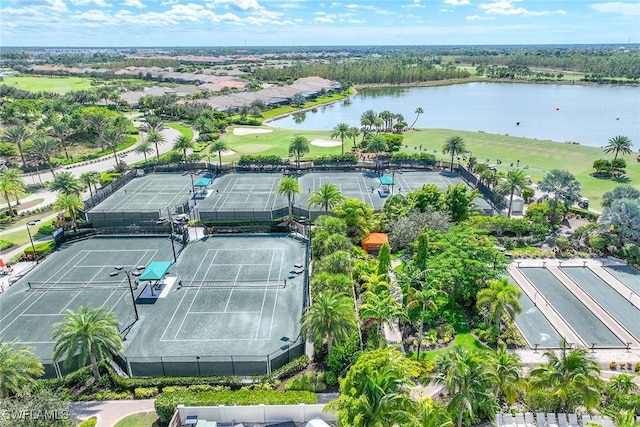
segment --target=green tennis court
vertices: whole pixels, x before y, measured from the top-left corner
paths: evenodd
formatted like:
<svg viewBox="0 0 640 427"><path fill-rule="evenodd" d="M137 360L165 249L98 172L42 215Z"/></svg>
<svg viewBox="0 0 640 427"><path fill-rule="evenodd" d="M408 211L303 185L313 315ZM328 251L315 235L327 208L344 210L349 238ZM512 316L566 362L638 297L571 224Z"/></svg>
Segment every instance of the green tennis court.
<svg viewBox="0 0 640 427"><path fill-rule="evenodd" d="M54 343L51 339L51 325L63 319L65 309L75 310L81 305L103 306L118 317L121 330L126 332L126 342L121 361L124 369L135 375L196 375L196 360L199 373L224 375L264 373L283 364L303 348L299 333L306 288L306 243L287 236L279 235L273 237L254 236L212 237L190 243L181 253L176 264L171 267L163 289L154 303L143 304L138 296L146 285L138 282L137 275L130 274L139 320L135 322L135 313L126 273L113 276L116 265L126 271L138 271L152 261L172 260L170 241L166 238L116 237L99 237L69 244L49 257L44 262L1 295L0 334L6 339L16 338L35 349L39 357L50 362ZM53 371L49 365L47 374L52 377Z"/></svg>

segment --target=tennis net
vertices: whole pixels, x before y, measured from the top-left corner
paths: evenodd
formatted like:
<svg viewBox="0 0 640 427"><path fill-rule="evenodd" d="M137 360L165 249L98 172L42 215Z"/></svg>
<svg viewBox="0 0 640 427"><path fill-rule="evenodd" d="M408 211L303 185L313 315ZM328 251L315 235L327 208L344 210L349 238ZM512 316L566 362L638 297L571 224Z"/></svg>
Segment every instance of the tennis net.
<svg viewBox="0 0 640 427"><path fill-rule="evenodd" d="M34 290L71 290L112 291L115 289L127 289L129 285L128 285L127 281L122 282L108 281L75 282L71 281L47 282L29 281L28 284L29 289Z"/></svg>
<svg viewBox="0 0 640 427"><path fill-rule="evenodd" d="M223 289L264 289L266 288L281 289L286 287L286 279L282 280L256 281L215 281L211 280L189 281L180 281L177 288L200 288Z"/></svg>

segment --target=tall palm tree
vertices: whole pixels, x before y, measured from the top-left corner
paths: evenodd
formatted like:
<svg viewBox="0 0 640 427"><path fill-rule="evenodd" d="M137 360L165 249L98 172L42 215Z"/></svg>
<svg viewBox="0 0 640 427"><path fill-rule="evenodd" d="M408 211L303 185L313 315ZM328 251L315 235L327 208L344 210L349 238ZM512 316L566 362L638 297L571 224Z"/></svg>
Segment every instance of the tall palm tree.
<svg viewBox="0 0 640 427"><path fill-rule="evenodd" d="M616 160L619 154L627 155L632 152L631 146L632 146L631 140L625 136L619 135L609 139L608 144L604 149L604 153L614 153L614 160Z"/></svg>
<svg viewBox="0 0 640 427"><path fill-rule="evenodd" d="M221 153L230 149L229 145L224 141L218 139L218 140L214 141L210 148L210 152L213 153L217 153L219 160L219 168L221 168Z"/></svg>
<svg viewBox="0 0 640 427"><path fill-rule="evenodd" d="M178 151L182 151L183 155L184 162L187 163L187 150L190 150L194 148L194 143L192 138L186 135L180 134L182 135L178 136L174 142L173 149Z"/></svg>
<svg viewBox="0 0 640 427"><path fill-rule="evenodd" d="M350 128L348 124L343 122L338 124L333 128L330 138L331 136L332 140L334 138L340 138L341 142L342 152L343 155L344 153L344 139L349 136L349 132Z"/></svg>
<svg viewBox="0 0 640 427"><path fill-rule="evenodd" d="M104 112L97 112L95 113L87 114L85 117L85 121L87 129L90 133L98 137L98 141L100 142L101 146L101 151L105 149L104 145L104 141L100 137L101 132L109 123L109 119Z"/></svg>
<svg viewBox="0 0 640 427"><path fill-rule="evenodd" d="M597 407L600 402L600 391L599 366L597 362L589 358L587 350L582 348L570 349L565 339L561 341L560 352L549 350L544 353L547 363L541 364L532 370L529 375L530 383L534 390L540 390L550 394L556 398L558 402L556 409L559 412L573 412L576 406L583 404L588 410Z"/></svg>
<svg viewBox="0 0 640 427"><path fill-rule="evenodd" d="M578 201L581 195L581 185L574 176L570 172L562 170L554 169L547 173L544 177L539 186L539 189L553 194L554 201L552 205L552 222L555 222L557 207L559 202L562 201L567 208L577 201Z"/></svg>
<svg viewBox="0 0 640 427"><path fill-rule="evenodd" d="M439 302L445 300L446 296L445 292L434 287L426 287L422 288L410 287L408 290L409 297L408 298L407 311L417 307L420 310L418 340L418 347L416 357L419 361L421 346L424 335L424 315L427 310L437 311Z"/></svg>
<svg viewBox="0 0 640 427"><path fill-rule="evenodd" d="M73 176L71 172L64 171L55 175L53 181L49 185L49 189L52 191L56 191L63 194L79 196L83 190L83 186L81 181Z"/></svg>
<svg viewBox="0 0 640 427"><path fill-rule="evenodd" d="M145 155L144 156L144 161L146 164L147 160L147 154L150 154L154 152L154 147L153 149L152 143L147 140L141 140L136 146L134 149L134 152Z"/></svg>
<svg viewBox="0 0 640 427"><path fill-rule="evenodd" d="M79 181L88 188L90 192L90 196L93 197L92 185L97 192L97 186L100 182L100 176L98 172L93 171L89 171L81 174L79 178Z"/></svg>
<svg viewBox="0 0 640 427"><path fill-rule="evenodd" d="M157 159L159 159L159 145L160 145L166 142L166 140L164 136L161 132L157 131L150 131L147 135L147 142L151 143L155 145L156 151Z"/></svg>
<svg viewBox="0 0 640 427"><path fill-rule="evenodd" d="M465 413L473 417L474 412L479 408L491 409L494 413L497 408L497 402L491 391L490 385L485 362L478 352L472 352L460 345L456 345L441 356L436 362L436 372L434 379L445 386L448 394L447 404L448 410L457 412L457 426L462 427Z"/></svg>
<svg viewBox="0 0 640 427"><path fill-rule="evenodd" d="M509 200L508 217L510 217L512 213L513 196L516 192L520 193L523 189L527 187L528 183L525 172L526 171L519 169L508 170L505 179L496 186L496 192L504 194L509 194Z"/></svg>
<svg viewBox="0 0 640 427"><path fill-rule="evenodd" d="M367 128L371 129L375 122L378 117L378 115L375 111L371 110L367 110L361 114L360 123L361 121L361 126L367 127Z"/></svg>
<svg viewBox="0 0 640 427"><path fill-rule="evenodd" d="M353 127L349 127L348 135L347 136L352 139L353 143L353 150L357 149L356 140L356 139L360 134L360 130L358 127L352 126Z"/></svg>
<svg viewBox="0 0 640 427"><path fill-rule="evenodd" d="M115 126L108 126L102 130L100 134L100 138L102 142L105 147L111 150L114 156L115 167L117 168L119 163L118 158L117 152L117 148L126 141L126 135L122 129L122 128Z"/></svg>
<svg viewBox="0 0 640 427"><path fill-rule="evenodd" d="M344 195L340 191L337 186L331 183L324 183L316 190L312 194L308 201L308 205L322 208L327 213L337 204L344 200Z"/></svg>
<svg viewBox="0 0 640 427"><path fill-rule="evenodd" d="M291 227L292 217L292 212L295 194L300 194L302 190L300 185L298 181L295 177L289 176L284 176L281 180L276 191L277 195L285 195L288 200L288 223Z"/></svg>
<svg viewBox="0 0 640 427"><path fill-rule="evenodd" d="M442 152L445 154L451 154L451 167L450 171L453 172L454 157L462 155L467 151L465 143L462 137L458 136L450 136L445 142Z"/></svg>
<svg viewBox="0 0 640 427"><path fill-rule="evenodd" d="M299 168L300 159L304 154L309 153L310 149L310 144L307 138L303 136L299 135L292 136L289 146L289 155L295 154L297 167Z"/></svg>
<svg viewBox="0 0 640 427"><path fill-rule="evenodd" d="M610 207L604 208L602 213L597 220L598 225L606 231L615 233L618 237L618 245L622 246L624 238L628 237L632 239L636 239L640 237L640 200L628 199L623 198L613 202Z"/></svg>
<svg viewBox="0 0 640 427"><path fill-rule="evenodd" d="M57 139L64 151L66 158L69 159L70 157L68 153L66 141L72 129L71 126L67 120L58 119L52 122L51 128L49 132L51 136Z"/></svg>
<svg viewBox="0 0 640 427"><path fill-rule="evenodd" d="M79 366L83 366L88 358L92 368L93 375L96 380L100 380L100 374L98 368L98 361L110 358L123 348L122 338L118 329L118 320L113 314L103 308L94 308L87 306L80 306L75 314L72 310L65 310L66 318L62 321L54 324L52 337L56 342L54 348L54 360L59 361L61 357L65 359L65 364L69 365L77 354Z"/></svg>
<svg viewBox="0 0 640 427"><path fill-rule="evenodd" d="M364 302L360 307L360 312L361 318L370 321L377 323L377 332L380 338L380 345L384 344L383 329L384 325L392 326L394 321L406 318L406 312L401 304L396 300L395 296L388 291L383 291L379 293L375 293L368 291L362 294L362 298Z"/></svg>
<svg viewBox="0 0 640 427"><path fill-rule="evenodd" d="M16 393L22 390L25 385L32 385L36 383L35 379L43 375L44 371L43 365L30 348L26 347L16 347L19 341L13 340L8 342L4 342L0 341L0 397L7 398L10 393Z"/></svg>
<svg viewBox="0 0 640 427"><path fill-rule="evenodd" d="M33 138L33 143L30 149L30 156L35 159L43 162L47 164L53 176L56 176L52 163L51 158L58 153L58 144L53 138L43 135L38 135Z"/></svg>
<svg viewBox="0 0 640 427"><path fill-rule="evenodd" d="M500 278L502 279L491 280L486 288L480 290L477 295L477 307L480 309L486 309L490 318L494 320L496 337L500 339L500 324L503 317L506 316L513 319L517 313L523 311L518 299L521 293L518 287L509 283L507 277Z"/></svg>
<svg viewBox="0 0 640 427"><path fill-rule="evenodd" d="M516 400L519 389L523 382L520 374L522 367L519 356L508 352L504 342L499 342L496 352L489 351L487 354L488 359L487 370L493 393L502 402L512 405Z"/></svg>
<svg viewBox="0 0 640 427"><path fill-rule="evenodd" d="M27 127L23 124L17 124L19 125L12 126L6 129L2 134L2 141L17 145L24 169L26 165L25 156L23 150L23 143L31 137L31 133Z"/></svg>
<svg viewBox="0 0 640 427"><path fill-rule="evenodd" d="M302 320L301 331L309 340L317 342L326 342L329 354L331 353L332 345L337 342L347 339L358 327L353 301L351 297L342 293L336 293L330 290L327 290L314 299L313 304L307 308Z"/></svg>
<svg viewBox="0 0 640 427"><path fill-rule="evenodd" d="M60 193L54 203L54 208L59 211L65 211L70 217L73 230L77 232L76 225L76 220L78 213L84 209L84 204L81 198L76 195Z"/></svg>
<svg viewBox="0 0 640 427"><path fill-rule="evenodd" d="M144 122L142 125L144 130L148 133L155 132L159 132L166 127L161 117L155 114L151 114L144 117Z"/></svg>
<svg viewBox="0 0 640 427"><path fill-rule="evenodd" d="M414 121L411 125L410 127L413 129L414 129L414 126L418 119L420 115L424 113L423 109L421 107L417 107L415 111L416 117Z"/></svg>
<svg viewBox="0 0 640 427"><path fill-rule="evenodd" d="M419 427L453 427L454 423L446 409L440 402L435 402L429 397L421 397L413 402L413 408L409 413L407 421L409 425Z"/></svg>
<svg viewBox="0 0 640 427"><path fill-rule="evenodd" d="M23 179L22 181L21 173L18 169L12 168L6 168L0 172L0 192L7 203L9 215L13 217L14 213L11 204L11 198L16 196L16 199L25 186Z"/></svg>

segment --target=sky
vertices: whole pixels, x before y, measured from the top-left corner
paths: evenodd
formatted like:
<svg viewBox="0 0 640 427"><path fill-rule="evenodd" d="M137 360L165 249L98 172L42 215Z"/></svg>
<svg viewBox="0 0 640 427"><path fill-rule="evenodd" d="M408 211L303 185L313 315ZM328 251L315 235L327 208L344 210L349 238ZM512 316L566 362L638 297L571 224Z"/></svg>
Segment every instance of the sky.
<svg viewBox="0 0 640 427"><path fill-rule="evenodd" d="M640 1L540 0L361 0L339 1L291 0L0 0L0 46L118 47L191 46L324 46L357 45L471 45L538 44L617 44L640 43Z"/></svg>

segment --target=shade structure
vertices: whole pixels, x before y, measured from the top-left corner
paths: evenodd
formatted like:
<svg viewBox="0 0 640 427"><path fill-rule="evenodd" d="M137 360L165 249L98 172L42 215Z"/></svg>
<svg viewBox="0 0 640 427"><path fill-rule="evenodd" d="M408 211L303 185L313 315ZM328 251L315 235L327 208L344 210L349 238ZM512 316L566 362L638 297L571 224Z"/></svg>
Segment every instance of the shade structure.
<svg viewBox="0 0 640 427"><path fill-rule="evenodd" d="M173 263L169 261L154 261L149 264L139 278L139 281L157 281L163 279L165 275Z"/></svg>
<svg viewBox="0 0 640 427"><path fill-rule="evenodd" d="M393 177L387 176L383 176L379 178L382 185L392 185L394 184L393 179Z"/></svg>
<svg viewBox="0 0 640 427"><path fill-rule="evenodd" d="M368 252L371 250L378 250L384 244L389 242L387 233L370 233L363 241L362 246L364 250Z"/></svg>
<svg viewBox="0 0 640 427"><path fill-rule="evenodd" d="M212 181L212 178L208 177L201 177L195 182L194 187L206 187L210 185Z"/></svg>

